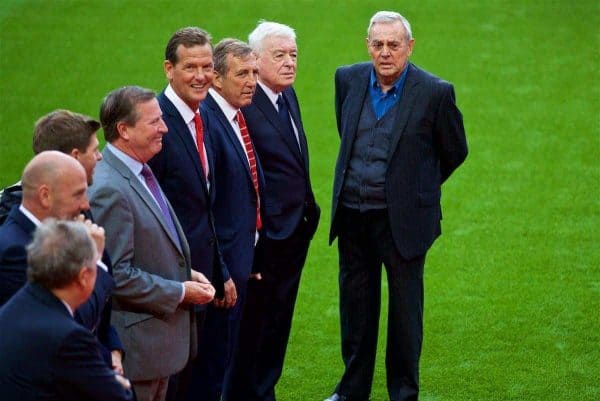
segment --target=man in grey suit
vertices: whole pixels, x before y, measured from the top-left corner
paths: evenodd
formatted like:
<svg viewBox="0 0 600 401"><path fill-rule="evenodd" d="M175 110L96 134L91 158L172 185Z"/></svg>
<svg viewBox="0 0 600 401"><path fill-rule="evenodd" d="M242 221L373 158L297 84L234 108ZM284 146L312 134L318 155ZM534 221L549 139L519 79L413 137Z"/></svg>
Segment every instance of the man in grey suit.
<svg viewBox="0 0 600 401"><path fill-rule="evenodd" d="M107 145L103 152L103 159L96 167L95 184L90 190L90 204L96 220L106 231L106 247L113 259L115 283L113 321L128 353L123 365L131 380L139 401L160 401L165 399L169 376L181 370L196 353L195 315L191 311L191 305L208 303L213 299L215 290L202 274L191 269L189 247L177 218L146 162L162 149L162 137L168 132L153 91L129 85L113 91L107 95L101 107L100 117Z"/></svg>
<svg viewBox="0 0 600 401"><path fill-rule="evenodd" d="M461 114L456 105L453 86L408 62L414 45L409 22L398 13L383 11L373 15L368 28L367 47L372 62L340 67L335 73L335 107L338 131L341 138L334 183L330 242L338 238L340 269L339 273L342 350L345 371L334 393L327 401L368 400L371 389L377 344L380 306L381 265L385 265L388 281L389 303L386 364L388 393L391 401L416 401L418 397L418 368L422 339L423 297L423 271L426 251L440 234L441 209L440 205L441 185L464 160L467 154L467 146Z"/></svg>

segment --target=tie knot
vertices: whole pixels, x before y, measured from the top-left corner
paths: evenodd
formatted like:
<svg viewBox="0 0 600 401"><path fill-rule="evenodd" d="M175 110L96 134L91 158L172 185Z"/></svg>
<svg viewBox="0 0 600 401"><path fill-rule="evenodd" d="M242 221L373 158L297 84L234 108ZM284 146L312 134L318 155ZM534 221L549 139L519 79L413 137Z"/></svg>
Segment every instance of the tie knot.
<svg viewBox="0 0 600 401"><path fill-rule="evenodd" d="M285 107L285 101L282 95L283 94L279 94L277 99L277 103L280 109L282 108L280 107Z"/></svg>
<svg viewBox="0 0 600 401"><path fill-rule="evenodd" d="M239 110L238 110L235 116L235 119L239 126L245 125L245 120L241 111Z"/></svg>
<svg viewBox="0 0 600 401"><path fill-rule="evenodd" d="M151 179L153 176L152 172L149 166L145 164L144 164L141 171L142 176L146 179Z"/></svg>
<svg viewBox="0 0 600 401"><path fill-rule="evenodd" d="M198 112L195 112L194 115L194 120L195 124L197 124L202 125L202 121L200 116Z"/></svg>

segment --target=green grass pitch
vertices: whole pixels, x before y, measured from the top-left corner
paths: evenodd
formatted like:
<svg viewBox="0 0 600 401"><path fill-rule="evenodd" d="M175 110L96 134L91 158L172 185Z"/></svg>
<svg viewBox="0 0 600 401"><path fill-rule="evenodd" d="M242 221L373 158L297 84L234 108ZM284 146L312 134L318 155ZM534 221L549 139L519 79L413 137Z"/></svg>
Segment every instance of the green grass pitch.
<svg viewBox="0 0 600 401"><path fill-rule="evenodd" d="M376 10L391 9L403 13L412 24L416 43L412 62L456 84L457 101L463 113L470 149L468 160L443 187L443 235L429 252L426 267L425 335L421 367L422 401L600 400L600 249L600 106L600 5L599 1L431 0L404 2L387 0L307 1L161 1L157 0L85 1L33 1L3 0L0 4L0 187L16 181L31 152L32 125L39 116L60 107L96 116L104 94L117 87L133 83L159 91L166 85L162 67L164 47L171 33L182 26L197 25L211 32L215 40L234 36L245 40L261 17L291 25L298 32L299 70L296 84L311 153L312 181L324 213L303 276L283 376L276 390L281 401L321 400L330 394L343 369L340 356L336 248L327 245L332 178L338 143L333 110L333 76L336 66L366 60L365 33L369 18ZM384 361L384 318L372 397L376 401L386 400Z"/></svg>

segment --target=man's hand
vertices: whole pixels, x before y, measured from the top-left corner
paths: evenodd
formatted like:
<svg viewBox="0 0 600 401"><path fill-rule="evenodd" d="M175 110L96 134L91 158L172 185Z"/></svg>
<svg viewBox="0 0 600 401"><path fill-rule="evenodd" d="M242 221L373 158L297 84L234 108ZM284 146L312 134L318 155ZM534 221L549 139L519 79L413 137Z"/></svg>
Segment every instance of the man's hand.
<svg viewBox="0 0 600 401"><path fill-rule="evenodd" d="M76 219L76 221L82 222L85 226L89 234L96 245L99 260L102 256L104 251L105 243L105 232L103 228L94 223L90 220L85 218L83 215L79 215Z"/></svg>
<svg viewBox="0 0 600 401"><path fill-rule="evenodd" d="M119 350L113 350L112 352L111 350L112 367L113 371L119 375L124 375L124 372L122 362L122 352Z"/></svg>
<svg viewBox="0 0 600 401"><path fill-rule="evenodd" d="M191 277L192 281L194 281L202 283L206 283L210 284L210 281L207 279L203 273L197 271L192 269L191 272Z"/></svg>
<svg viewBox="0 0 600 401"><path fill-rule="evenodd" d="M231 278L224 283L224 299L215 299L214 302L215 307L222 308L232 308L235 304L237 300L237 293L235 285Z"/></svg>
<svg viewBox="0 0 600 401"><path fill-rule="evenodd" d="M209 283L203 283L195 281L184 281L185 295L183 301L184 303L195 304L205 304L211 302L213 299L215 294L215 290L213 286Z"/></svg>
<svg viewBox="0 0 600 401"><path fill-rule="evenodd" d="M251 273L249 278L250 280L254 280L258 281L262 280L262 276L260 272L256 273Z"/></svg>
<svg viewBox="0 0 600 401"><path fill-rule="evenodd" d="M131 390L131 384L129 380L123 376L119 374L116 374L115 377L118 383L119 382L123 387L124 388L128 390Z"/></svg>

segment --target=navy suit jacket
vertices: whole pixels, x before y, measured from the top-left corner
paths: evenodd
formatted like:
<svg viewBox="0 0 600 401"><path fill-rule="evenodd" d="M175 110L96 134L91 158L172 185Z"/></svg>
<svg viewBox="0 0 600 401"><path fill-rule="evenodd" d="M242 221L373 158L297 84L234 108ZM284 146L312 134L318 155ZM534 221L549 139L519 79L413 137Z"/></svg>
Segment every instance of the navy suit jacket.
<svg viewBox="0 0 600 401"><path fill-rule="evenodd" d="M163 118L168 128L168 132L163 138L163 149L148 162L173 208L184 231L190 248L192 269L202 272L213 284L217 292L216 296L221 297L223 293L223 283L230 278L229 274L218 248L216 236L212 206L214 199L214 180L212 173L214 166L213 156L210 152L210 139L205 134L205 143L210 171L209 178L211 190L207 188L205 176L202 169L198 152L187 125L176 108L163 92L157 98L163 114ZM208 127L203 117L204 132L208 132ZM206 306L199 306L200 310Z"/></svg>
<svg viewBox="0 0 600 401"><path fill-rule="evenodd" d="M467 154L467 144L461 114L456 105L453 85L409 64L398 113L394 122L385 180L385 192L390 225L395 245L402 256L407 259L425 254L433 242L440 235L441 205L441 185L464 160ZM341 141L336 167L333 191L332 218L330 233L330 244L338 234L338 212L346 171L350 158L364 101L368 92L372 63L361 63L338 68L335 75L335 106L338 130Z"/></svg>
<svg viewBox="0 0 600 401"><path fill-rule="evenodd" d="M71 316L63 303L48 290L36 284L29 283L15 294L0 310L0 375L1 398L8 400L30 401L37 400L59 401L76 400L130 400L132 396L130 391L126 390L116 381L114 374L103 361L97 351L97 341L89 330L77 323Z"/></svg>
<svg viewBox="0 0 600 401"><path fill-rule="evenodd" d="M33 239L33 233L36 227L34 223L19 210L19 206L15 205L11 210L5 222L0 228L0 305L5 304L27 281L27 258L26 247ZM84 326L97 334L101 342L100 350L108 365L112 364L109 350L122 350L123 347L115 329L110 324L111 309L109 299L115 284L111 275L98 267L96 283L92 294L87 302L80 306L75 314L75 319ZM111 265L106 253L103 258L103 262L110 268Z"/></svg>
<svg viewBox="0 0 600 401"><path fill-rule="evenodd" d="M210 138L211 152L214 156L214 165L213 175L215 183L214 191L215 199L213 211L219 245L228 269L237 286L245 282L250 275L253 259L256 228L256 216L257 200L246 152L226 117L210 93L207 98L203 101L201 107L210 129L208 133ZM263 190L265 184L259 160L256 157L259 192Z"/></svg>
<svg viewBox="0 0 600 401"><path fill-rule="evenodd" d="M289 134L278 116L277 111L261 87L257 85L252 103L242 110L257 153L260 159L265 179L265 187L263 193L263 233L269 238L277 240L286 239L292 235L302 220L307 223L306 234L312 237L318 225L320 210L315 200L310 181L309 168L308 148L296 95L292 87L285 89L282 93L288 103L293 121L298 130L300 149L295 138Z"/></svg>

